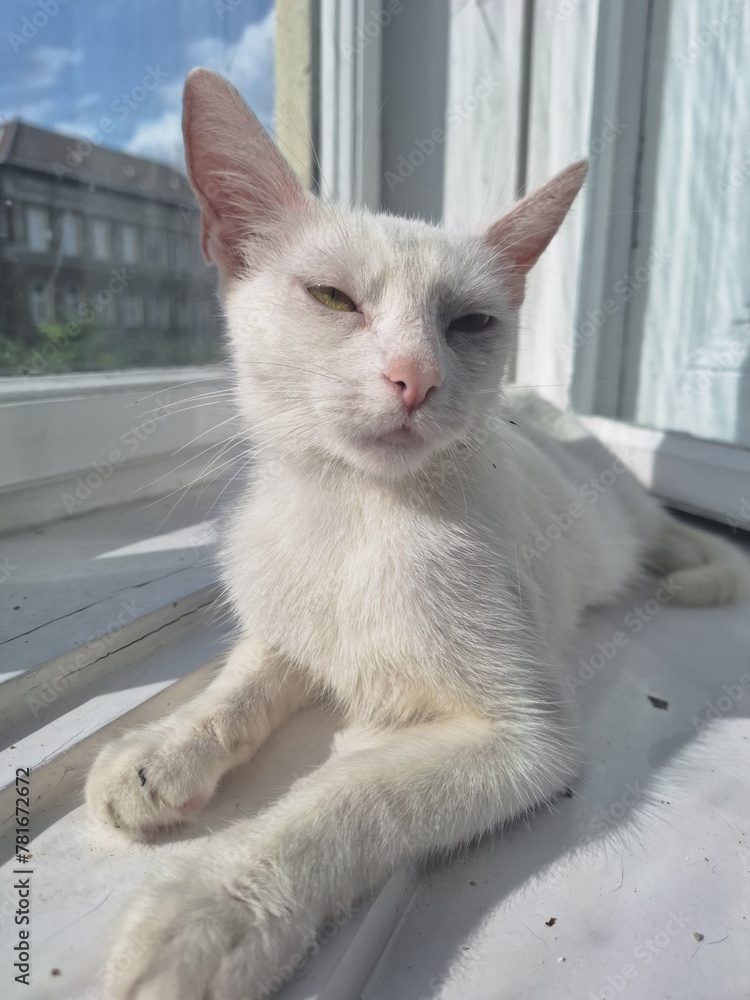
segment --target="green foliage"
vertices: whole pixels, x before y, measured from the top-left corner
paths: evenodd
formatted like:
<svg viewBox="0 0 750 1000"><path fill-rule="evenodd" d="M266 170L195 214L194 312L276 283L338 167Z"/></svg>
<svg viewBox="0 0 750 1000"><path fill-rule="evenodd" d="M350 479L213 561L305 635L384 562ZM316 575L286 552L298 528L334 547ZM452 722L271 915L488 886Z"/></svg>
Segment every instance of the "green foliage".
<svg viewBox="0 0 750 1000"><path fill-rule="evenodd" d="M0 333L0 375L6 376L119 370L123 369L207 364L219 361L224 354L216 338L198 338L163 330L124 330L118 327L105 326L98 317L74 322L42 324L23 331L23 336L9 337Z"/></svg>

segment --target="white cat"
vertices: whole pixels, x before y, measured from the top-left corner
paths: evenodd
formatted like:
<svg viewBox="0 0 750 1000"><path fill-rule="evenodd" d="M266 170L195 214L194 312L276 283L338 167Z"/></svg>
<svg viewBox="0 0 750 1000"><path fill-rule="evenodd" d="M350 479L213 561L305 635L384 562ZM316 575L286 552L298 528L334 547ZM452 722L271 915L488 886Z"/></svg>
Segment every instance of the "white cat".
<svg viewBox="0 0 750 1000"><path fill-rule="evenodd" d="M208 689L167 718L130 733L100 754L88 779L87 800L96 815L135 837L180 820L208 801L223 773L253 755L268 734L312 695L326 694L371 735L367 745L335 757L299 781L274 806L212 838L200 853L145 890L125 917L112 959L115 998L173 1000L264 998L285 978L325 917L378 885L403 861L468 841L560 793L580 772L560 665L583 609L615 599L647 566L669 577L653 584L677 603L710 604L748 594L748 568L727 544L670 519L605 448L572 419L531 394L499 394L528 272L551 239L585 179L586 163L574 164L513 208L483 234L466 235L416 221L332 207L305 192L235 90L220 77L203 69L192 72L184 90L184 134L189 175L202 209L203 252L219 268L241 413L258 448L252 486L234 514L224 545L225 581L244 636Z"/></svg>

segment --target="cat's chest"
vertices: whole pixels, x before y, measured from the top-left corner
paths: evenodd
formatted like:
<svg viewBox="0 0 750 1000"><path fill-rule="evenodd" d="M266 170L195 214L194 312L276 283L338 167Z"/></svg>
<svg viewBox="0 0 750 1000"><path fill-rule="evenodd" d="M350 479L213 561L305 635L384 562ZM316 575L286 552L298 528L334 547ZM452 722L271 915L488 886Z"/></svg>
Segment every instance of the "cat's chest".
<svg viewBox="0 0 750 1000"><path fill-rule="evenodd" d="M247 509L235 525L229 584L238 610L247 630L258 634L295 661L334 680L349 675L427 674L439 664L464 661L467 642L477 645L478 635L468 635L468 622L474 622L477 633L492 627L491 616L478 614L477 593L498 593L499 580L487 581L493 562L465 529L442 516L375 500L338 503L311 496L307 504L260 503Z"/></svg>

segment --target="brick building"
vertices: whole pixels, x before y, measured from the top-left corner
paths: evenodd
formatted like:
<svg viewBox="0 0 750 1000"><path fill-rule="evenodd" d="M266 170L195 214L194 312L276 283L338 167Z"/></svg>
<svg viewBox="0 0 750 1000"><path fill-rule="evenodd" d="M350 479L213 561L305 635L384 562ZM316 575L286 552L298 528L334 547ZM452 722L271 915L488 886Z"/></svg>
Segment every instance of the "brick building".
<svg viewBox="0 0 750 1000"><path fill-rule="evenodd" d="M162 164L98 146L15 120L0 126L0 375L207 363L220 358L221 340L212 269L207 267L200 252L198 210L185 176Z"/></svg>

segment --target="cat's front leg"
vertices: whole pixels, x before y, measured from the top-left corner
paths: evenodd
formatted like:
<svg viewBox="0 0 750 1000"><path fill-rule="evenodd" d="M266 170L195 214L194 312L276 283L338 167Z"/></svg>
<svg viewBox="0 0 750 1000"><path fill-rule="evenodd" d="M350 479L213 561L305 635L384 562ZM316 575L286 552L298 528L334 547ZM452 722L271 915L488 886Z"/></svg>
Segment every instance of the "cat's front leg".
<svg viewBox="0 0 750 1000"><path fill-rule="evenodd" d="M105 822L138 838L180 821L201 808L210 799L222 774L252 756L272 730L300 705L300 686L268 645L246 639L237 645L221 670L204 691L169 716L126 733L102 750L92 767L87 781L86 798L91 811Z"/></svg>
<svg viewBox="0 0 750 1000"><path fill-rule="evenodd" d="M130 909L120 931L111 961L116 1000L250 1000L269 997L307 958L318 926L336 911L345 910L371 888L381 885L398 865L435 850L466 842L561 791L575 776L574 755L557 711L537 708L514 719L456 718L383 733L371 747L332 760L296 783L285 797L250 823L239 823L211 839L193 860L179 863L167 878L151 883Z"/></svg>

